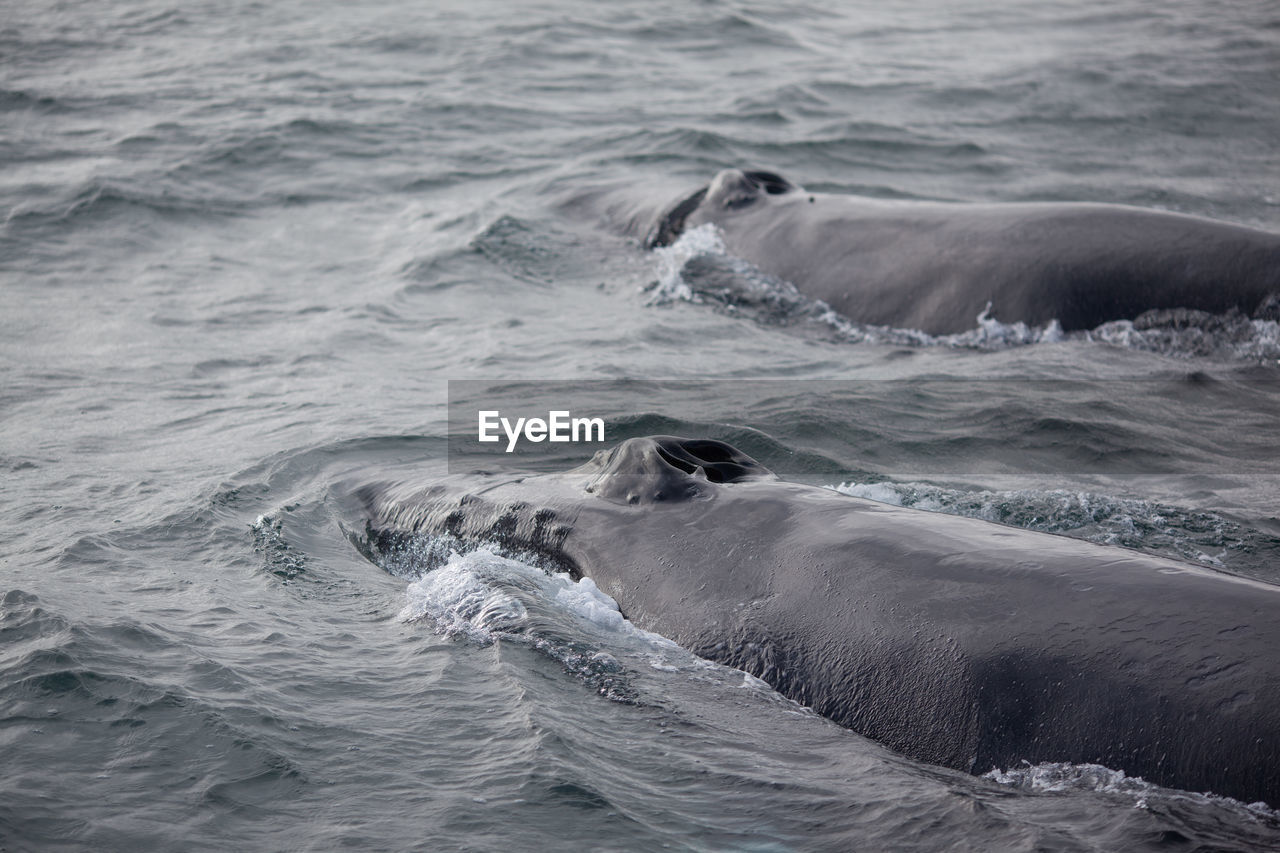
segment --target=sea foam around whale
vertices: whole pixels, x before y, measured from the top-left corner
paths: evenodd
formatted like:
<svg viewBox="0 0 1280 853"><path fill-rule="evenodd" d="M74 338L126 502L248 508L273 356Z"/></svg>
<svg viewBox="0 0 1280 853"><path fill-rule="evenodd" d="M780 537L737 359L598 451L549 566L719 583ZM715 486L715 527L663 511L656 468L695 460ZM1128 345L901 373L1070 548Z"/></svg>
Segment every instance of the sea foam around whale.
<svg viewBox="0 0 1280 853"><path fill-rule="evenodd" d="M398 617L407 623L427 619L439 633L484 645L500 641L522 643L560 663L565 671L611 700L632 703L639 700L632 674L637 667L668 673L716 670L715 665L687 653L669 639L637 628L622 616L615 601L586 577L575 582L567 573L550 571L494 552L501 548L492 545L463 552L451 551L444 564L421 575L406 587L406 604ZM424 550L431 552L442 545L427 544Z"/></svg>
<svg viewBox="0 0 1280 853"><path fill-rule="evenodd" d="M1201 312L1151 312L1138 318L1108 322L1088 331L1065 333L1056 319L1037 327L1020 322L1004 323L994 317L991 305L975 318L975 328L962 333L936 336L917 330L857 323L833 310L826 302L805 296L792 284L762 271L749 262L730 254L715 223L706 223L684 232L674 243L653 251L655 279L648 287L647 305L659 305L677 301L714 304L723 310L744 315L764 324L814 329L848 343L983 350L988 351L1063 341L1096 341L1123 348L1184 358L1210 356L1246 360L1280 360L1280 324L1272 320L1253 319L1242 315L1212 315Z"/></svg>

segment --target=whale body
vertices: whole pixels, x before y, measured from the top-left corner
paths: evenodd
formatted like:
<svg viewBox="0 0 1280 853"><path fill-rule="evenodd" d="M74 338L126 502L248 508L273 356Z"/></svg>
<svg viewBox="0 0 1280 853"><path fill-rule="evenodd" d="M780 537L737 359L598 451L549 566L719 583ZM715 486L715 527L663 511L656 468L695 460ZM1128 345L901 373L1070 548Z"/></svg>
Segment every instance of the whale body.
<svg viewBox="0 0 1280 853"><path fill-rule="evenodd" d="M536 553L565 571L592 579L637 626L663 635L705 658L744 670L836 722L917 760L976 773L1032 762L1098 763L1167 786L1280 805L1280 587L1167 559L981 521L892 506L780 480L751 458L722 442L658 436L628 440L568 473L511 479L463 477L423 487L414 484L366 486L356 492L367 526L358 543L374 558L416 535L439 534Z"/></svg>
<svg viewBox="0 0 1280 853"><path fill-rule="evenodd" d="M1280 319L1280 234L1198 217L1112 204L1074 203L955 203L888 200L807 192L773 172L730 170L721 171L711 183L668 207L650 228L644 242L651 248L667 245L691 228L714 222L728 250L859 323L918 329L934 335L966 332L984 310L1003 322L1042 326L1056 319L1065 331L1088 330L1111 320L1134 319L1149 311L1181 308L1220 314L1236 311L1262 319Z"/></svg>

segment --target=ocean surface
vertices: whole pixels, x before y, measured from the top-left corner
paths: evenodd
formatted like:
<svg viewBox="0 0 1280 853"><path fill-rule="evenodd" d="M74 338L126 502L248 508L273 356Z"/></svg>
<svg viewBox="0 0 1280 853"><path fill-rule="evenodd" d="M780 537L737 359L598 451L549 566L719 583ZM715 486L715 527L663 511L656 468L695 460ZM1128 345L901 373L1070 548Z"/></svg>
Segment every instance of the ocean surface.
<svg viewBox="0 0 1280 853"><path fill-rule="evenodd" d="M1280 850L1280 818L1269 806L1156 787L1101 766L1009 766L975 777L913 762L817 717L740 672L708 663L629 624L597 589L488 550L447 556L441 568L369 562L352 541L364 521L343 497L353 485L392 480L426 483L466 462L448 455L448 380L713 380L769 393L708 395L694 408L670 412L643 381L606 399L613 439L656 433L726 438L792 478L879 500L1081 537L1280 582L1280 326L1235 316L1143 328L1126 321L1071 335L974 318L971 333L936 339L910 329L860 328L729 258L709 231L652 254L583 201L602 187L675 200L729 167L770 168L813 191L948 201L1080 200L1134 204L1280 230L1280 6L1255 0L889 3L664 2L111 2L13 0L0 17L0 851L145 850ZM590 454L571 447L553 462L563 469Z"/></svg>

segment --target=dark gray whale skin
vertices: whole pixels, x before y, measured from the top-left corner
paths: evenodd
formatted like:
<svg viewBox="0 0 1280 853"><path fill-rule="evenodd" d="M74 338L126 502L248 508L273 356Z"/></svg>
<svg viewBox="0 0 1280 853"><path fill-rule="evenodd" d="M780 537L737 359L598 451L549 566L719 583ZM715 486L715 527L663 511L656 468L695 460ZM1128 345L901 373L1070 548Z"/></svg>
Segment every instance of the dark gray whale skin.
<svg viewBox="0 0 1280 853"><path fill-rule="evenodd" d="M1081 203L1020 203L974 204L884 200L851 196L808 193L774 173L722 170L710 184L673 205L652 226L645 240L650 248L668 244L686 230L710 222L719 227L729 252L780 278L859 323L919 329L932 334L958 333L974 328L976 318L990 303L993 318L1041 326L1056 318L1065 331L1091 329L1111 320L1133 319L1150 310L1184 308L1220 314L1232 311L1280 320L1280 302L1267 298L1280 292L1280 235L1203 218L1117 205Z"/></svg>
<svg viewBox="0 0 1280 853"><path fill-rule="evenodd" d="M1280 587L1128 550L853 498L824 489L785 482L723 442L660 437L628 440L567 474L481 481L473 477L430 486L363 486L356 494L368 527L357 543L375 558L410 534L441 533L538 553L572 574L590 576L634 624L667 637L700 656L744 670L840 724L918 760L974 773L1040 762L1098 763L1167 786L1280 805Z"/></svg>

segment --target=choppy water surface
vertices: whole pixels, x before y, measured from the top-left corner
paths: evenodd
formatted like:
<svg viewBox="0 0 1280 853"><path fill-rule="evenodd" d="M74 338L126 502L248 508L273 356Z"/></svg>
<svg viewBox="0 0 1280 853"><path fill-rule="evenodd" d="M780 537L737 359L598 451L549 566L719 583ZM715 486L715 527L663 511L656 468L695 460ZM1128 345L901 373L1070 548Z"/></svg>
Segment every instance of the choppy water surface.
<svg viewBox="0 0 1280 853"><path fill-rule="evenodd" d="M707 378L980 381L990 392L820 398L802 381L748 405L709 401L697 416L666 417L639 395L614 399L628 434L697 433L750 441L764 463L819 458L810 480L866 496L1162 553L1272 580L1280 576L1275 437L1280 330L1272 323L1214 317L1190 328L1111 326L1071 336L980 321L955 340L851 325L695 238L655 256L573 203L602 186L627 186L673 199L727 166L768 166L815 190L956 201L1089 200L1163 207L1280 231L1280 14L1266 3L894 3L842 9L769 3L100 3L10 4L0 20L0 471L0 732L2 849L797 849L1246 850L1280 846L1280 824L1270 809L1160 789L1091 767L999 768L987 779L910 762L806 712L739 672L713 666L627 624L598 592L504 555L425 541L393 566L369 563L347 536L363 522L338 496L351 483L436 477L445 470L446 379ZM1026 381L1065 380L1070 389L1028 399Z"/></svg>

